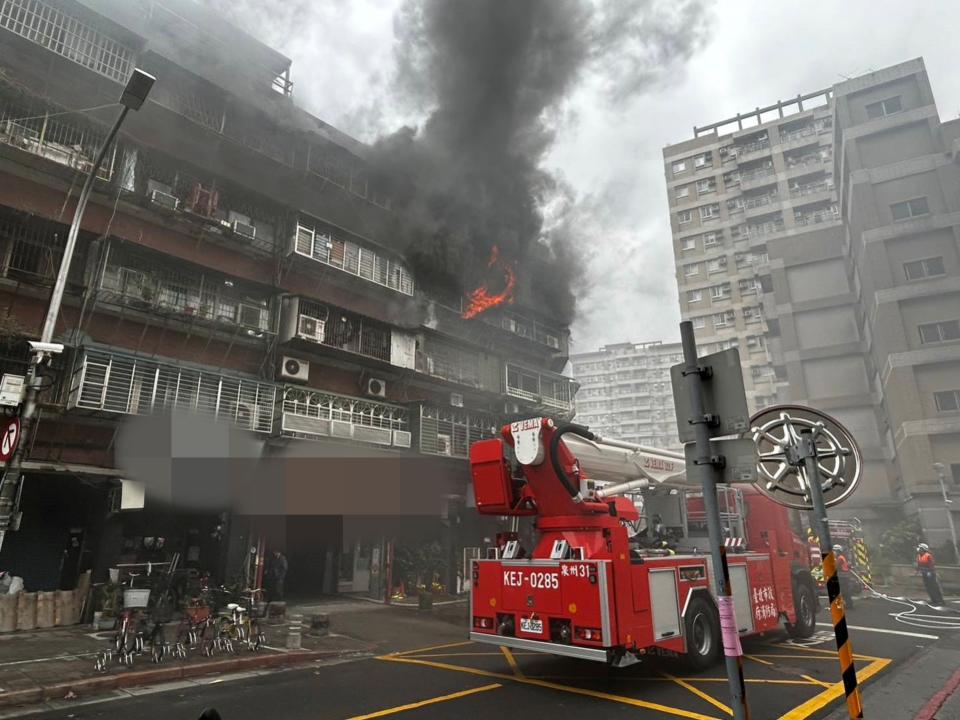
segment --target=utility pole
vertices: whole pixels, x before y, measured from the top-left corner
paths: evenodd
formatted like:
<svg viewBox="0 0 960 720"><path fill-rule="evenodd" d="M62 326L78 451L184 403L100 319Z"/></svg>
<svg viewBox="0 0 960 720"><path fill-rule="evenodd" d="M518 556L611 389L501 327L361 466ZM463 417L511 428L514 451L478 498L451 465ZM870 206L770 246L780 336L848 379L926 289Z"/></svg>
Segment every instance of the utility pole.
<svg viewBox="0 0 960 720"><path fill-rule="evenodd" d="M57 277L53 288L39 341L30 341L31 356L28 366L20 417L20 439L27 438L27 442L20 442L4 469L0 485L0 549L16 512L17 499L25 453L37 408L37 401L44 370L55 355L63 352L63 345L53 341L68 276L85 209L97 175L106 155L129 111L141 109L156 78L138 69L134 69L119 100L122 109L100 148L86 178L80 194L69 231Z"/></svg>
<svg viewBox="0 0 960 720"><path fill-rule="evenodd" d="M958 545L956 530L951 507L953 501L949 498L945 482L945 467L943 463L938 462L933 464L934 469L936 470L942 494L945 509L947 513L948 522L951 535L951 539L955 554L954 559L955 563L960 564L960 548Z"/></svg>

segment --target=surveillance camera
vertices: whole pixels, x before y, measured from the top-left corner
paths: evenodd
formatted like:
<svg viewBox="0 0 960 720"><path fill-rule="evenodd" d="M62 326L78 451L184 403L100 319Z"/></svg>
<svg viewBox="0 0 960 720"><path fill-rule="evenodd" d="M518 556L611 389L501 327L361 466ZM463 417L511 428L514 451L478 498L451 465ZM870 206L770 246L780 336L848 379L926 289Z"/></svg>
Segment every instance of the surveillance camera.
<svg viewBox="0 0 960 720"><path fill-rule="evenodd" d="M34 353L61 354L64 349L64 345L59 343L47 343L39 341L29 341L30 348Z"/></svg>

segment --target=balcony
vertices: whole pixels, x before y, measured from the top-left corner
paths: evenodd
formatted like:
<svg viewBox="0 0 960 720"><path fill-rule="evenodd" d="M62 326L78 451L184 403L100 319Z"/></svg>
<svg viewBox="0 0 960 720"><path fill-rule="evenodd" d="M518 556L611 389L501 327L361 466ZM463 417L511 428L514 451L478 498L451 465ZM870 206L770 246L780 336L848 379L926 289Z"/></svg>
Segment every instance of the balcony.
<svg viewBox="0 0 960 720"><path fill-rule="evenodd" d="M818 135L829 132L832 128L832 120L828 118L822 120L816 121L796 129L780 132L780 142L782 145L794 143L798 141L816 138Z"/></svg>
<svg viewBox="0 0 960 720"><path fill-rule="evenodd" d="M795 214L795 223L803 226L835 222L840 220L840 214L838 205L833 205L831 207L811 212L802 213L797 211Z"/></svg>
<svg viewBox="0 0 960 720"><path fill-rule="evenodd" d="M197 369L101 350L83 349L71 379L68 408L116 414L145 415L164 410L174 410L194 413L259 433L272 432L277 388L274 384Z"/></svg>
<svg viewBox="0 0 960 720"><path fill-rule="evenodd" d="M300 297L290 302L285 301L282 319L284 330L281 340L285 342L294 339L329 347L404 367L411 367L413 362L406 362L402 356L409 355L412 361L414 343L413 336L400 332L408 342L395 342L394 334L390 326L364 316Z"/></svg>
<svg viewBox="0 0 960 720"><path fill-rule="evenodd" d="M67 233L67 226L51 221L34 217L28 219L16 212L1 212L0 217L0 277L14 281L46 286L52 285L57 275ZM81 286L83 281L83 263L78 261L71 264L69 281L72 285Z"/></svg>
<svg viewBox="0 0 960 720"><path fill-rule="evenodd" d="M479 353L454 346L440 340L433 336L426 336L415 354L415 368L418 372L465 386L481 389L494 390L485 386L481 369L481 358Z"/></svg>
<svg viewBox="0 0 960 720"><path fill-rule="evenodd" d="M804 170L829 164L832 160L832 153L827 150L799 155L785 156L786 166L787 173L792 173L798 170L804 169Z"/></svg>
<svg viewBox="0 0 960 720"><path fill-rule="evenodd" d="M88 173L92 167L96 154L106 135L102 127L74 113L64 114L44 103L17 98L14 89L0 81L0 143L48 160L80 173ZM96 176L106 182L112 178L117 160L118 146L113 145Z"/></svg>
<svg viewBox="0 0 960 720"><path fill-rule="evenodd" d="M741 187L745 189L749 187L757 187L768 183L776 177L776 170L771 166L742 171L740 175Z"/></svg>
<svg viewBox="0 0 960 720"><path fill-rule="evenodd" d="M241 330L252 336L260 337L276 332L270 306L270 296L262 291L245 292L235 285L235 281L223 276L191 270L185 263L167 264L158 256L112 243L108 250L108 258L99 283L97 297L99 302L128 307L153 314L176 317L187 322L199 322L228 330Z"/></svg>
<svg viewBox="0 0 960 720"><path fill-rule="evenodd" d="M769 138L765 136L763 138L753 141L736 145L736 156L738 160L742 162L745 158L770 152L770 145Z"/></svg>
<svg viewBox="0 0 960 720"><path fill-rule="evenodd" d="M412 275L403 263L350 241L343 240L311 224L300 221L289 252L302 256L409 296L414 295L414 284Z"/></svg>
<svg viewBox="0 0 960 720"><path fill-rule="evenodd" d="M790 198L800 198L822 193L831 192L834 190L834 183L832 179L824 179L818 181L792 185L790 189Z"/></svg>
<svg viewBox="0 0 960 720"><path fill-rule="evenodd" d="M477 441L493 437L497 429L497 423L493 416L486 414L452 408L441 408L423 405L419 411L418 448L421 453L449 457L468 459L470 446Z"/></svg>
<svg viewBox="0 0 960 720"><path fill-rule="evenodd" d="M411 447L411 437L408 412L406 408L386 403L340 395L287 385L283 390L281 405L281 435L307 439L330 438L405 449Z"/></svg>
<svg viewBox="0 0 960 720"><path fill-rule="evenodd" d="M506 366L506 378L505 393L547 411L566 413L571 412L574 406L574 397L577 387L576 383L571 379L561 375L533 370L509 363Z"/></svg>
<svg viewBox="0 0 960 720"><path fill-rule="evenodd" d="M783 231L785 226L782 220L753 224L747 224L739 226L737 230L739 239L746 239L762 237Z"/></svg>
<svg viewBox="0 0 960 720"><path fill-rule="evenodd" d="M748 211L760 208L765 208L780 202L780 196L776 191L763 194L743 197L743 208Z"/></svg>

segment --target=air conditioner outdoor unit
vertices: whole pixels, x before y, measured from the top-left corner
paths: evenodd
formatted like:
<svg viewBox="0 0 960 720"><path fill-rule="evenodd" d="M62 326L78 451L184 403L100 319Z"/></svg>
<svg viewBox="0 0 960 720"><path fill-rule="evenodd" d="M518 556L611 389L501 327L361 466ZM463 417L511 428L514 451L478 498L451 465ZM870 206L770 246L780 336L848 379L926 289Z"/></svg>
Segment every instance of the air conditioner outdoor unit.
<svg viewBox="0 0 960 720"><path fill-rule="evenodd" d="M319 343L324 342L325 332L325 321L301 313L298 317L297 333L297 337Z"/></svg>
<svg viewBox="0 0 960 720"><path fill-rule="evenodd" d="M365 391L368 396L380 398L386 398L386 383L384 380L377 378L367 378Z"/></svg>
<svg viewBox="0 0 960 720"><path fill-rule="evenodd" d="M239 309L239 322L241 326L262 329L263 321L263 314L266 309L261 306L245 304L240 304Z"/></svg>
<svg viewBox="0 0 960 720"><path fill-rule="evenodd" d="M176 196L157 190L153 190L150 194L150 200L155 204L171 210L178 210L180 201Z"/></svg>
<svg viewBox="0 0 960 720"><path fill-rule="evenodd" d="M437 434L437 453L440 455L444 455L448 456L452 455L452 443L450 435L441 434Z"/></svg>
<svg viewBox="0 0 960 720"><path fill-rule="evenodd" d="M398 430L394 430L392 435L393 445L397 447L410 448L412 436L409 431Z"/></svg>
<svg viewBox="0 0 960 720"><path fill-rule="evenodd" d="M247 239L252 240L256 238L256 227L250 224L244 223L238 220L232 223L232 231L236 234Z"/></svg>
<svg viewBox="0 0 960 720"><path fill-rule="evenodd" d="M286 356L283 356L280 371L281 378L288 380L303 382L307 381L309 377L309 370L310 366L309 362Z"/></svg>
<svg viewBox="0 0 960 720"><path fill-rule="evenodd" d="M450 404L455 407L463 407L464 401L463 395L458 393L451 393L450 400Z"/></svg>

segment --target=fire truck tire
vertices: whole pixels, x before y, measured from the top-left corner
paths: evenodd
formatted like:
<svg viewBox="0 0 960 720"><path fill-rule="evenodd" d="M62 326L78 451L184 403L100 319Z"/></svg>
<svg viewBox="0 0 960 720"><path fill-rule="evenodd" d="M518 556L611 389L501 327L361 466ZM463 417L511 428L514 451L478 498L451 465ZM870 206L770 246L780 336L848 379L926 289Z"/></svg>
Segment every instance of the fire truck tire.
<svg viewBox="0 0 960 720"><path fill-rule="evenodd" d="M701 594L697 594L689 600L684 620L686 647L685 664L693 670L701 670L711 667L719 661L722 651L719 616L713 603Z"/></svg>
<svg viewBox="0 0 960 720"><path fill-rule="evenodd" d="M803 577L797 577L793 585L795 610L797 620L796 624L786 623L786 628L790 636L794 638L809 638L814 634L816 627L817 596L811 581Z"/></svg>

